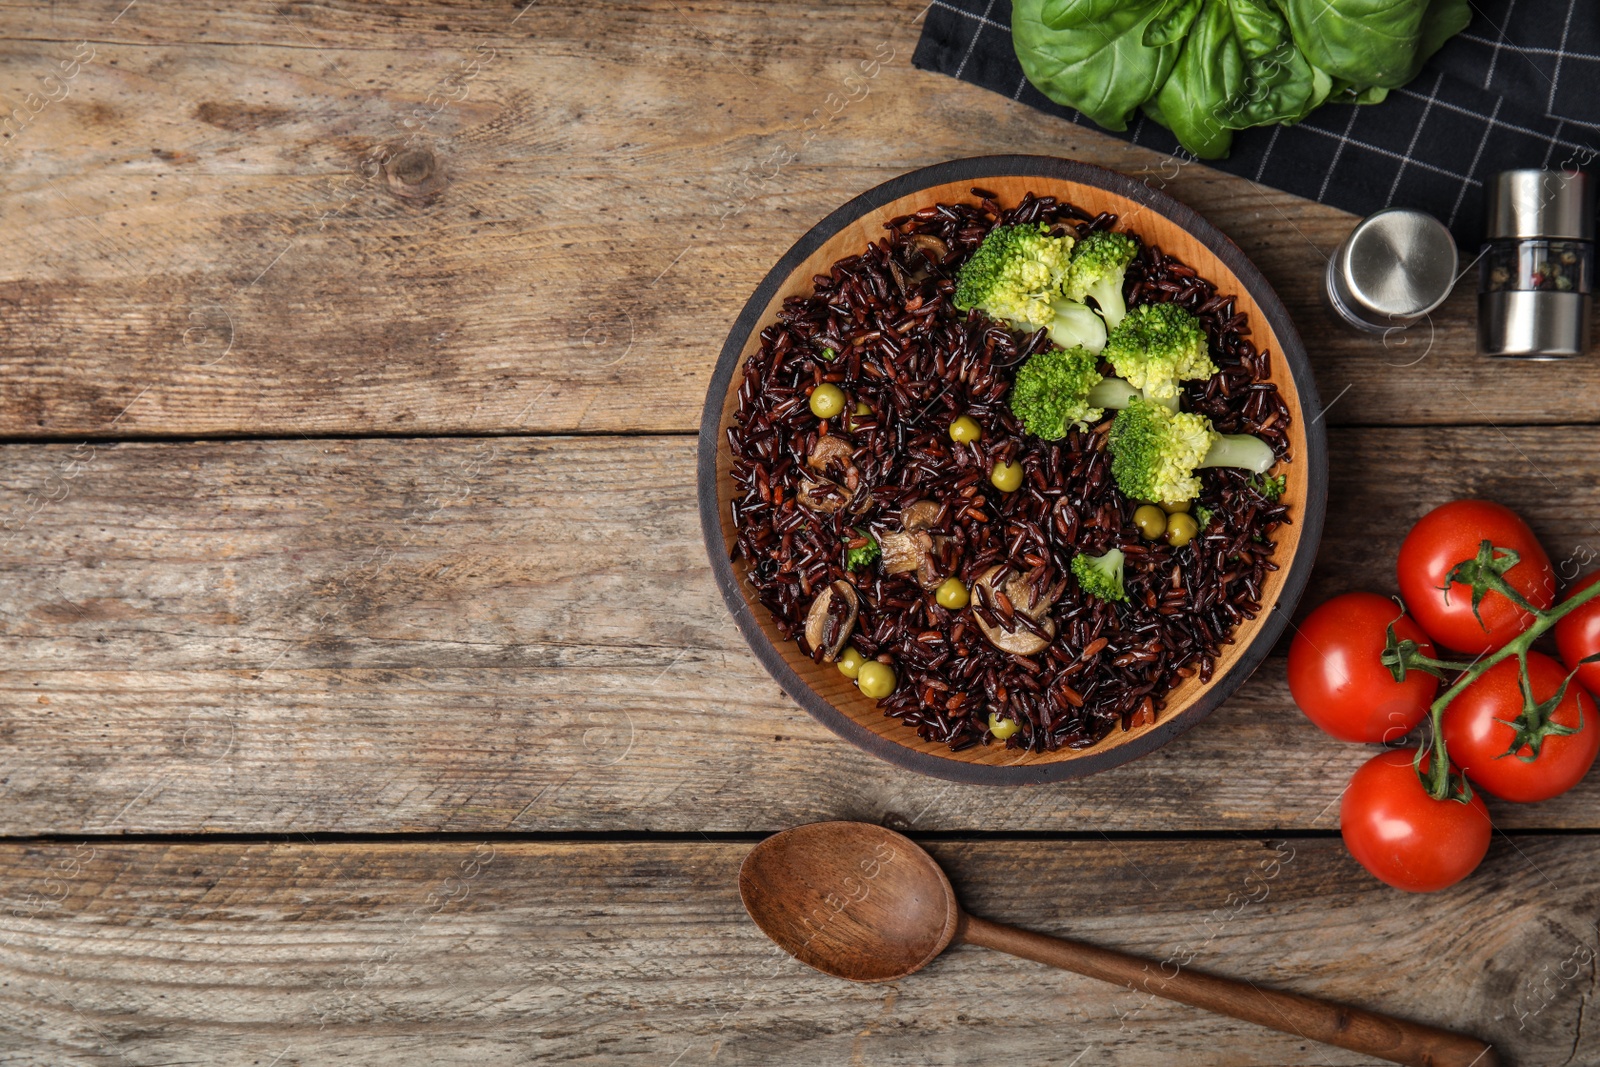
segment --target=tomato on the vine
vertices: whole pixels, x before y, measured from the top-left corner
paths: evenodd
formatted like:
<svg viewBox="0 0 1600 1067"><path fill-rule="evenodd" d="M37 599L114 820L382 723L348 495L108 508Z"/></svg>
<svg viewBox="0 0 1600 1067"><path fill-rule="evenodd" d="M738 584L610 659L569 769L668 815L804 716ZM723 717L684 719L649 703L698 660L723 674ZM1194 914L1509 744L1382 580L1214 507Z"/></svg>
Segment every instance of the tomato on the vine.
<svg viewBox="0 0 1600 1067"><path fill-rule="evenodd" d="M1540 611L1554 604L1555 580L1549 558L1526 523L1507 507L1484 500L1462 500L1444 504L1425 515L1409 532L1400 550L1398 564L1399 585L1408 610L1437 643L1460 652L1480 654L1497 650L1532 626L1537 618L1497 591L1488 591L1474 616L1471 585L1452 581L1446 591L1446 578L1458 564L1476 559L1483 541L1518 554L1520 561L1504 572L1504 578L1515 591Z"/></svg>
<svg viewBox="0 0 1600 1067"><path fill-rule="evenodd" d="M1504 724L1517 721L1524 709L1520 667L1514 655L1493 666L1455 697L1443 715L1443 733L1452 763L1477 784L1501 800L1535 802L1561 795L1582 780L1600 752L1600 722L1596 721L1596 703L1575 683L1568 686L1562 700L1548 716L1558 726L1576 730L1570 734L1547 733L1538 743L1536 756L1531 745L1523 744L1515 754L1508 754L1516 738L1516 729ZM1567 671L1553 658L1531 650L1527 655L1529 688L1536 703L1551 700L1566 681Z"/></svg>
<svg viewBox="0 0 1600 1067"><path fill-rule="evenodd" d="M1568 667L1577 671L1577 680L1592 694L1600 697L1600 662L1584 664L1583 659L1600 653L1600 597L1577 608L1558 622L1554 628L1555 637L1561 657ZM1600 581L1600 572L1595 572L1579 582L1569 594L1569 598Z"/></svg>
<svg viewBox="0 0 1600 1067"><path fill-rule="evenodd" d="M1416 642L1424 656L1435 657L1435 650L1424 631L1391 600L1373 593L1357 592L1340 595L1320 605L1299 625L1289 651L1288 678L1292 698L1310 720L1328 734L1344 742L1393 742L1409 733L1425 715L1438 689L1439 679L1422 671L1412 671L1399 683L1381 660L1391 622L1398 638Z"/></svg>
<svg viewBox="0 0 1600 1067"><path fill-rule="evenodd" d="M1409 892L1430 892L1451 886L1473 871L1486 855L1491 836L1491 825L1486 805L1476 793L1467 803L1455 799L1435 800L1426 791L1412 766L1416 748L1399 748L1378 753L1355 772L1345 792L1341 807L1341 833L1351 855L1376 877L1390 885Z"/></svg>

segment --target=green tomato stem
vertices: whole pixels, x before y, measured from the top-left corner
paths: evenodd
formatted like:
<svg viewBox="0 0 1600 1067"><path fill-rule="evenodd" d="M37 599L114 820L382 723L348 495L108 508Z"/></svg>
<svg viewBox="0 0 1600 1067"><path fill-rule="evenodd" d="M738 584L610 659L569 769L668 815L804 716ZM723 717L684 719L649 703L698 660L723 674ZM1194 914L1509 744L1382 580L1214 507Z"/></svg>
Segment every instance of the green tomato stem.
<svg viewBox="0 0 1600 1067"><path fill-rule="evenodd" d="M1536 641L1569 613L1600 595L1600 583L1596 583L1574 594L1560 604L1546 611L1533 607L1500 576L1493 584L1498 591L1512 593L1511 599L1537 617L1530 628L1498 650L1488 654L1466 666L1414 656L1412 662L1450 669L1461 669L1462 673L1450 687L1432 703L1429 714L1432 731L1431 747L1419 747L1414 763L1418 776L1429 793L1436 801L1451 798L1450 763L1442 729L1442 717L1451 702L1485 673L1512 655L1518 656L1526 678L1526 655ZM1423 756L1431 752L1431 764L1425 772L1421 766ZM1470 800L1470 788L1464 786L1463 795L1456 799Z"/></svg>

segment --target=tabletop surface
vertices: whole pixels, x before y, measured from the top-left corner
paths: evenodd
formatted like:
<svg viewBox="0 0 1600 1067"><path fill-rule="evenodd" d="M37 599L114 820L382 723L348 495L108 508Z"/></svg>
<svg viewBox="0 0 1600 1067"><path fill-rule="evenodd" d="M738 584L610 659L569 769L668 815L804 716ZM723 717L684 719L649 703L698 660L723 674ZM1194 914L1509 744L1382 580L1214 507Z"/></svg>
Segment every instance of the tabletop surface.
<svg viewBox="0 0 1600 1067"><path fill-rule="evenodd" d="M713 360L737 311L771 263L804 231L849 197L903 171L963 155L1028 152L1079 158L1143 177L1205 214L1261 266L1304 333L1327 409L1332 467L1328 527L1307 604L1351 588L1394 592L1393 556L1410 521L1448 498L1490 496L1523 512L1568 578L1600 556L1600 494L1592 462L1600 363L1497 365L1474 355L1469 283L1426 326L1385 343L1335 331L1316 297L1326 258L1354 220L1343 213L1140 149L911 65L922 0L789 6L719 0L467 5L90 0L52 5L0 2L0 87L11 110L0 145L0 624L6 660L0 678L0 1060L24 1064L1356 1064L1364 1058L969 947L888 986L853 986L804 969L765 939L741 910L734 873L753 842L783 826L830 817L883 822L927 844L975 914L1480 1034L1520 1065L1595 1064L1600 775L1542 806L1490 805L1498 832L1483 868L1451 891L1412 897L1382 887L1348 858L1337 835L1339 792L1370 749L1328 741L1292 707L1281 648L1214 717L1149 757L1081 782L1008 791L953 785L889 767L836 739L781 693L746 648L713 586L695 515L694 436Z"/></svg>

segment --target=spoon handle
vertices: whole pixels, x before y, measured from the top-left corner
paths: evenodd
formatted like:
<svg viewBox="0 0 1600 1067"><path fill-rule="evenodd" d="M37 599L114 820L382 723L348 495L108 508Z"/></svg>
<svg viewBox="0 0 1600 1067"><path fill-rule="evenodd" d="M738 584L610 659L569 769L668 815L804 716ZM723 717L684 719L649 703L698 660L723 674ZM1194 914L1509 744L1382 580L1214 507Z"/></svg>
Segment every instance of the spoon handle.
<svg viewBox="0 0 1600 1067"><path fill-rule="evenodd" d="M954 939L997 950L1299 1036L1415 1067L1498 1067L1499 1060L1490 1045L1467 1036L1297 994L1261 988L1249 983L1154 963L1100 947L1026 931L963 914Z"/></svg>

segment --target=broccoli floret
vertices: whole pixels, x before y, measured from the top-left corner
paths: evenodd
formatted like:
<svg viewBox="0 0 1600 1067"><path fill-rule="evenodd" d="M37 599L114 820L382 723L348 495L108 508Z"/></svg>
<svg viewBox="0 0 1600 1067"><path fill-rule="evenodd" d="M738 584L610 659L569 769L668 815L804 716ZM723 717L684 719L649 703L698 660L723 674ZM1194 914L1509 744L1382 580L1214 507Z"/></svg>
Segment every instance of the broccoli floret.
<svg viewBox="0 0 1600 1067"><path fill-rule="evenodd" d="M1175 304L1166 303L1140 306L1130 311L1109 335L1103 354L1112 364L1118 374L1154 399L1176 397L1180 380L1208 378L1218 370L1209 358L1207 339L1197 317Z"/></svg>
<svg viewBox="0 0 1600 1067"><path fill-rule="evenodd" d="M1287 488L1287 474L1281 474L1276 476L1264 475L1251 479L1250 485L1269 501L1276 502Z"/></svg>
<svg viewBox="0 0 1600 1067"><path fill-rule="evenodd" d="M1108 328L1116 328L1128 313L1122 292L1126 268L1138 253L1140 245L1137 239L1128 234L1108 231L1095 231L1079 241L1073 250L1071 274L1064 288L1064 296L1079 302L1092 298Z"/></svg>
<svg viewBox="0 0 1600 1067"><path fill-rule="evenodd" d="M1098 369L1098 357L1080 346L1067 349L1052 349L1032 355L1018 370L1009 400L1011 409L1029 433L1047 440L1055 440L1065 437L1070 427L1076 425L1082 427L1101 418L1103 409L1090 406L1088 399L1097 384L1104 380Z"/></svg>
<svg viewBox="0 0 1600 1067"><path fill-rule="evenodd" d="M881 548L879 542L871 535L857 528L856 533L867 538L868 543L862 547L847 549L845 563L847 569L853 571L869 566L878 559L881 554Z"/></svg>
<svg viewBox="0 0 1600 1067"><path fill-rule="evenodd" d="M1102 418L1106 409L1120 410L1143 398L1142 392L1123 379L1103 376L1098 369L1098 357L1080 346L1067 349L1051 349L1032 356L1018 370L1010 397L1010 407L1029 433L1047 440L1061 440L1073 426L1083 429Z"/></svg>
<svg viewBox="0 0 1600 1067"><path fill-rule="evenodd" d="M1123 583L1124 553L1119 549L1112 549L1103 555L1095 556L1080 553L1074 557L1071 563L1071 569L1083 591L1103 600L1121 602L1127 599Z"/></svg>
<svg viewBox="0 0 1600 1067"><path fill-rule="evenodd" d="M965 312L976 308L995 318L1034 330L1048 325L1056 315L1050 303L1061 296L1061 287L1070 272L1070 253L1075 240L1069 236L1051 237L1045 224L996 226L958 272L954 305Z"/></svg>
<svg viewBox="0 0 1600 1067"><path fill-rule="evenodd" d="M1104 349L1107 339L1106 325L1087 304L1064 299L1057 299L1050 305L1054 317L1049 324L1049 333L1052 341L1064 348L1080 347L1091 353L1098 354Z"/></svg>
<svg viewBox="0 0 1600 1067"><path fill-rule="evenodd" d="M1194 517L1199 530L1203 531L1209 526L1214 514L1212 510L1202 505L1197 505L1194 510Z"/></svg>
<svg viewBox="0 0 1600 1067"><path fill-rule="evenodd" d="M1098 357L1081 347L1064 350L1053 349L1031 356L1018 371L1010 397L1011 410L1023 423L1029 433L1047 440L1061 440L1073 426L1083 429L1101 419L1107 409L1121 410L1144 398L1142 392L1123 379L1103 376L1098 371ZM1176 397L1169 401L1155 401L1176 410Z"/></svg>
<svg viewBox="0 0 1600 1067"><path fill-rule="evenodd" d="M1130 498L1175 503L1196 498L1201 485L1194 473L1197 468L1225 466L1246 468L1258 474L1268 471L1277 460L1270 447L1257 437L1218 434L1203 415L1173 411L1159 402L1139 399L1120 412L1113 422L1107 443L1112 455L1112 473L1121 491Z"/></svg>

